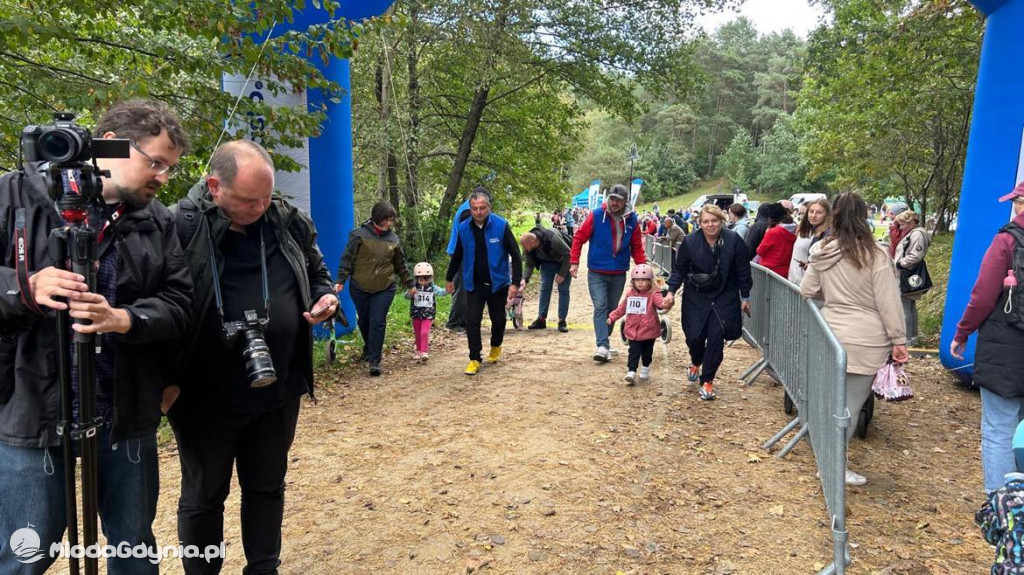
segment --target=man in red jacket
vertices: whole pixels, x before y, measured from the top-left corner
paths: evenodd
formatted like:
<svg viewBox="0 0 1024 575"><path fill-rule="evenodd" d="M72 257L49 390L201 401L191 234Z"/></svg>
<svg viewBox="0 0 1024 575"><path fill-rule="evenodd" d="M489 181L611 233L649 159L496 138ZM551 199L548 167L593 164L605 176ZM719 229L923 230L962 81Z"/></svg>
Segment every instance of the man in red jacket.
<svg viewBox="0 0 1024 575"><path fill-rule="evenodd" d="M1018 352L1024 348L1024 330L1018 320L1021 316L1016 291L1024 286L1004 290L1003 282L1014 269L1015 252L1024 248L1024 242L1014 238L1024 238L1024 181L999 200L1012 201L1014 219L997 233L983 259L970 301L958 325L950 350L952 356L961 359L969 336L975 331L979 332L975 354L974 379L981 389L982 408L981 419L981 446L983 473L986 491L991 492L1003 486L1005 474L1016 470L1012 446L1012 437L1024 411L1024 356Z"/></svg>
<svg viewBox="0 0 1024 575"><path fill-rule="evenodd" d="M646 263L642 235L637 218L626 201L628 190L622 185L615 185L609 192L605 205L592 211L575 233L570 254L570 274L576 278L583 244L590 242L588 254L588 286L594 309L593 320L597 348L592 358L599 362L607 362L612 355L610 348L609 335L614 330L607 322L609 312L617 307L624 288L631 255L635 263Z"/></svg>

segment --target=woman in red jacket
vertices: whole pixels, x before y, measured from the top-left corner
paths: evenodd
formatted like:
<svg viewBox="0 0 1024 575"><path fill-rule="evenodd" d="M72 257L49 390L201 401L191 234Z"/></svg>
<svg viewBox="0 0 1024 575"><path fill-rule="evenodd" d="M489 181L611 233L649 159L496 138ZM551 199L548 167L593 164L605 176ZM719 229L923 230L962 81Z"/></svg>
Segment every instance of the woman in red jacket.
<svg viewBox="0 0 1024 575"><path fill-rule="evenodd" d="M790 224L784 224L783 220L789 215L787 210L779 203L773 203L768 207L767 216L770 222L769 228L757 249L757 253L760 258L759 264L773 271L784 278L788 277L790 263L796 236L794 232L789 229Z"/></svg>

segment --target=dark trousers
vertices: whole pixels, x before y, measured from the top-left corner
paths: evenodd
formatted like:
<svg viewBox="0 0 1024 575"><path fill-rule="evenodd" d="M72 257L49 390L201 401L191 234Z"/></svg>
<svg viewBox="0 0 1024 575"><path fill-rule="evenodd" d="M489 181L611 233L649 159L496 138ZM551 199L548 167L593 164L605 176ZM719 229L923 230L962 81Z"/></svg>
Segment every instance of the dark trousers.
<svg viewBox="0 0 1024 575"><path fill-rule="evenodd" d="M629 340L628 345L628 352L627 367L628 371L636 371L639 363L642 357L642 366L649 367L652 361L653 351L656 339L650 339L648 340Z"/></svg>
<svg viewBox="0 0 1024 575"><path fill-rule="evenodd" d="M279 408L262 414L249 416L188 416L171 418L177 443L182 475L181 495L178 508L178 535L182 545L197 545L200 550L223 542L224 504L229 492L233 466L237 467L241 496L241 536L247 564L243 574L277 574L281 546L281 536L288 455L295 433L300 400L296 399ZM214 575L220 572L224 559L183 558L183 565L186 575Z"/></svg>
<svg viewBox="0 0 1024 575"><path fill-rule="evenodd" d="M366 292L359 288L354 282L350 282L350 295L357 312L357 323L364 342L364 349L367 360L378 363L381 359L381 355L386 333L387 317L396 292L396 286L393 284L386 289L375 293Z"/></svg>
<svg viewBox="0 0 1024 575"><path fill-rule="evenodd" d="M486 288L467 292L467 301L465 323L468 342L470 359L480 361L482 357L481 325L485 304L491 321L491 329L490 344L492 348L502 345L506 323L506 312L505 307L508 295L508 286L496 292L485 292Z"/></svg>
<svg viewBox="0 0 1024 575"><path fill-rule="evenodd" d="M724 328L716 312L712 310L700 332L692 337L687 333L686 340L693 365L701 366L700 383L704 383L713 381L723 360L724 354Z"/></svg>
<svg viewBox="0 0 1024 575"><path fill-rule="evenodd" d="M466 316L467 294L463 286L462 271L461 266L455 276L453 282L455 290L452 295L451 305L448 320L445 328L452 329L466 328Z"/></svg>

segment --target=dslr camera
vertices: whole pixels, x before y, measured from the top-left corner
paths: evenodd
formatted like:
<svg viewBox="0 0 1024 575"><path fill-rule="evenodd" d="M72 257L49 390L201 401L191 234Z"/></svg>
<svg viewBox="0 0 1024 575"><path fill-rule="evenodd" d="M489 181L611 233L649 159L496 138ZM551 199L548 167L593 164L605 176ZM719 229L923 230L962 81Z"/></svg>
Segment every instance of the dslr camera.
<svg viewBox="0 0 1024 575"><path fill-rule="evenodd" d="M264 338L264 331L269 321L265 318L260 318L255 310L244 310L244 321L223 322L223 339L229 347L234 347L240 340L242 347L242 355L245 362L246 375L250 388L261 388L274 384L277 379L269 348Z"/></svg>
<svg viewBox="0 0 1024 575"><path fill-rule="evenodd" d="M65 170L79 170L79 194L89 201L97 201L102 191L102 176L110 174L100 171L95 164L95 158L130 158L129 139L93 139L90 131L74 122L74 114L59 112L54 114L54 123L50 125L29 125L24 128L21 135L21 150L23 161L42 163L40 169L46 175L48 192L51 198L58 201L64 196L65 188L61 172Z"/></svg>

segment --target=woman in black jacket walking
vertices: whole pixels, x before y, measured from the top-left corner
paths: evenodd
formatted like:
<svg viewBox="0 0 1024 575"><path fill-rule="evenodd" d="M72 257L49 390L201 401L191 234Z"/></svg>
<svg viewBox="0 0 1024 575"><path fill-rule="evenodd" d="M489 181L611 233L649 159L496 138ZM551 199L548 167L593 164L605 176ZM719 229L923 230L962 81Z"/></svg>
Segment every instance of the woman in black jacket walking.
<svg viewBox="0 0 1024 575"><path fill-rule="evenodd" d="M682 297L682 326L691 358L688 377L691 382L701 381L700 396L705 400L716 399L713 384L723 357L725 341L739 339L742 329L742 313L750 313L748 300L752 283L749 259L746 245L735 232L725 229L726 216L718 206L706 205L699 214L699 229L688 235L678 249L669 281L666 302L671 306L676 290L685 285Z"/></svg>

